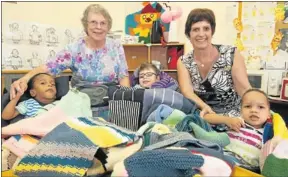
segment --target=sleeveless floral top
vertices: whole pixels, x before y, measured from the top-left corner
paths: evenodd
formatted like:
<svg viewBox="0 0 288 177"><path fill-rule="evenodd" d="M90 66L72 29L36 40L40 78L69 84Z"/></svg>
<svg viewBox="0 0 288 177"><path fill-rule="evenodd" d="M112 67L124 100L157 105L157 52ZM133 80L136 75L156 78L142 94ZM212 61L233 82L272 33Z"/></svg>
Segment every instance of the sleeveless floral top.
<svg viewBox="0 0 288 177"><path fill-rule="evenodd" d="M184 56L181 60L185 66L188 70L191 78L194 91L197 95L213 109L216 113L231 117L240 117L240 105L241 99L234 88L231 71L232 69L234 57L235 47L230 46L226 45L213 45L218 49L219 57L217 61L216 61L207 75L204 79L200 76L199 69L193 57L193 50Z"/></svg>

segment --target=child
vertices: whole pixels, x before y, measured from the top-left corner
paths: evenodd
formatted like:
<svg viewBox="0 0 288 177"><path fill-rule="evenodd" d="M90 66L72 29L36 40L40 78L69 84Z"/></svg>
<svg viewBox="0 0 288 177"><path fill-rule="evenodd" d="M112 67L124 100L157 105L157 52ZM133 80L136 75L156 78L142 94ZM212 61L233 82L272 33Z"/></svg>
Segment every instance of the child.
<svg viewBox="0 0 288 177"><path fill-rule="evenodd" d="M24 94L20 92L17 92L17 94L15 98L10 101L4 109L2 113L2 118L5 120L10 120L14 118L18 115L21 114L26 116L24 117L32 117L36 115L37 115L41 108L46 105L48 106L55 101L57 92L56 89L55 82L54 78L50 75L46 73L39 73L31 78L28 83L27 93L29 93L32 98L22 102L17 105L17 103L22 95Z"/></svg>
<svg viewBox="0 0 288 177"><path fill-rule="evenodd" d="M144 63L142 64L141 64L138 73L139 71L139 84L138 84L133 87L142 88L151 88L152 84L160 80L160 75L159 77L160 72L158 68L154 65L149 63Z"/></svg>
<svg viewBox="0 0 288 177"><path fill-rule="evenodd" d="M244 93L242 98L241 107L241 116L245 122L245 127L241 128L239 132L233 131L232 130L227 132L230 139L230 144L224 148L225 154L229 156L239 165L245 168L252 169L259 168L259 161L260 151L262 147L263 132L264 126L267 120L271 117L270 112L270 106L269 101L267 95L263 91L256 89L250 89Z"/></svg>

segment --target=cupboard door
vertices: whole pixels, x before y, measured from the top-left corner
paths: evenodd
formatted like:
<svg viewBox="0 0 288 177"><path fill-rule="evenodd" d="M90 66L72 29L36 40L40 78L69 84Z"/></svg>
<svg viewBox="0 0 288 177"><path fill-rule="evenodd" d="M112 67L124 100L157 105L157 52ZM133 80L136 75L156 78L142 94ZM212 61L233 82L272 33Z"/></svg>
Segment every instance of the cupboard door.
<svg viewBox="0 0 288 177"><path fill-rule="evenodd" d="M124 48L126 59L128 65L128 69L131 70L133 70L140 66L143 62L144 63L148 62L148 47L144 46L125 46Z"/></svg>
<svg viewBox="0 0 288 177"><path fill-rule="evenodd" d="M168 69L168 62L167 51L167 47L157 46L153 46L151 49L151 62L155 61L155 60L160 62L161 64L161 69Z"/></svg>

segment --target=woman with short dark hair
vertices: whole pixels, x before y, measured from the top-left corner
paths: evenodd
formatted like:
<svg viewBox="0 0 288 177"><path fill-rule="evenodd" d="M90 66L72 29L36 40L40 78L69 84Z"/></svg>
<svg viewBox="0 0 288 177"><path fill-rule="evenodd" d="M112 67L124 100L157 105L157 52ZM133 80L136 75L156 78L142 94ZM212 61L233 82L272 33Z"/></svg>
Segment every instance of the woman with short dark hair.
<svg viewBox="0 0 288 177"><path fill-rule="evenodd" d="M243 56L239 52L235 47L227 45L218 45L210 43L215 32L216 25L214 12L209 9L198 8L191 11L187 18L185 26L185 34L190 41L194 49L179 59L177 65L178 79L181 91L184 96L196 102L201 110L201 117L202 117L212 124L220 124L219 129L223 130L223 128L229 127L236 130L243 125L243 121L240 119L231 119L230 117L240 117L240 102L242 94L251 87L249 83ZM223 126L225 123L227 126Z"/></svg>

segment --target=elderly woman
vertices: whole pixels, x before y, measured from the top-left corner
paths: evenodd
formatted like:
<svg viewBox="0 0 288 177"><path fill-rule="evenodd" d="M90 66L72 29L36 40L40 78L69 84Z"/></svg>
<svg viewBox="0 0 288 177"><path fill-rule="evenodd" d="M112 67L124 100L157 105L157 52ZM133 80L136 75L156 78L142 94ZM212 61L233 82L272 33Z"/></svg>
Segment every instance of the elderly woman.
<svg viewBox="0 0 288 177"><path fill-rule="evenodd" d="M193 9L188 16L185 27L185 34L189 39L194 49L179 59L177 64L178 78L181 91L184 96L195 101L202 111L200 114L209 123L217 125L218 130L224 130L228 127L237 131L243 124L243 120L239 118L240 114L240 105L241 97L245 91L251 87L248 80L244 59L236 48L228 45L216 45L211 43L211 40L215 31L216 26L214 13L209 9Z"/></svg>
<svg viewBox="0 0 288 177"><path fill-rule="evenodd" d="M130 87L127 64L123 47L120 43L106 36L112 25L112 19L108 12L100 5L94 4L87 7L83 14L82 23L87 36L67 46L64 50L59 52L55 57L48 59L46 64L32 70L23 77L13 83L10 89L10 99L14 98L16 94L16 91L23 92L27 89L27 83L29 79L38 73L47 72L56 75L66 69L70 68L73 72L71 82L72 86L79 87L92 87L106 83L115 82L120 85Z"/></svg>

